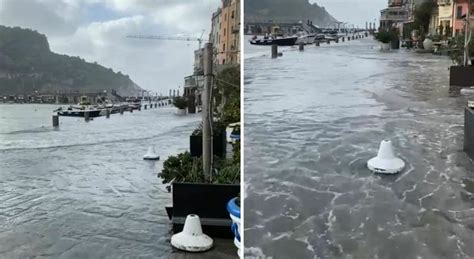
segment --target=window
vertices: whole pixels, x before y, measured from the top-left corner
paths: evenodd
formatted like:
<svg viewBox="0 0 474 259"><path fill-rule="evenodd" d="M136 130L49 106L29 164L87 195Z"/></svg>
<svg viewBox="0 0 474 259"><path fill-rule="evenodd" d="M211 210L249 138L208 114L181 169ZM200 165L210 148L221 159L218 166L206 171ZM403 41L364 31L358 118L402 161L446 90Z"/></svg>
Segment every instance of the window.
<svg viewBox="0 0 474 259"><path fill-rule="evenodd" d="M462 8L463 10L462 6L458 6L457 8L456 17L457 19L461 19L463 11Z"/></svg>
<svg viewBox="0 0 474 259"><path fill-rule="evenodd" d="M223 50L225 53L226 48L225 43L223 45Z"/></svg>
<svg viewBox="0 0 474 259"><path fill-rule="evenodd" d="M226 35L226 28L224 28L224 33L223 31L224 38Z"/></svg>
<svg viewBox="0 0 474 259"><path fill-rule="evenodd" d="M224 19L224 21L227 21L227 14L225 14Z"/></svg>
<svg viewBox="0 0 474 259"><path fill-rule="evenodd" d="M232 11L231 16L232 20L234 17L234 11Z"/></svg>

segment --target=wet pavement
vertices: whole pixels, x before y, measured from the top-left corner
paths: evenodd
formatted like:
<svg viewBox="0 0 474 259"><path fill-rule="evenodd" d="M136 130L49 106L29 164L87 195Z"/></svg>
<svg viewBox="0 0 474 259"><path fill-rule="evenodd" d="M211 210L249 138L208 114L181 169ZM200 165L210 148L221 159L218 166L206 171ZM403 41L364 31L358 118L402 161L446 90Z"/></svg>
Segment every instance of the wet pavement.
<svg viewBox="0 0 474 259"><path fill-rule="evenodd" d="M246 45L245 64L245 242L246 256L271 256L279 258L474 258L474 166L463 151L463 110L466 103L466 97L448 98L449 67L452 62L447 58L403 50L381 53L375 40L367 38L338 44L309 46L301 53L295 48L279 48L284 56L273 61L269 56L271 49ZM408 164L404 171L394 176L373 175L366 167L366 161L375 155L382 139L392 139L396 153Z"/></svg>
<svg viewBox="0 0 474 259"><path fill-rule="evenodd" d="M215 240L215 248L208 253L198 254L188 254L176 251L170 247L171 226L164 207L171 204L171 196L157 175L166 157L188 149L189 135L201 120L200 115L181 117L174 115L175 108L161 108L119 115L112 115L110 119L97 118L87 124L82 119L60 117L60 128L55 130L51 126L51 112L57 106L45 105L0 105L0 258L224 258L235 258L236 250L231 240ZM158 162L144 161L142 157L149 145L154 145L161 158Z"/></svg>

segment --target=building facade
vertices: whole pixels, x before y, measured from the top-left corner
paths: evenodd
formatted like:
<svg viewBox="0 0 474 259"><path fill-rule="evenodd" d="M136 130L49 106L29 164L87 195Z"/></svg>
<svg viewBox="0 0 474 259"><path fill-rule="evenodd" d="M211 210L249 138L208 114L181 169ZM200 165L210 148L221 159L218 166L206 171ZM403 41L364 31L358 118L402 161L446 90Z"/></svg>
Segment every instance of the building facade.
<svg viewBox="0 0 474 259"><path fill-rule="evenodd" d="M469 7L469 0L455 0L453 10L453 19L452 23L453 27L453 36L457 36L463 34L465 30L465 19L467 16L468 12L471 12L470 16L470 20L471 30L474 29L474 1Z"/></svg>
<svg viewBox="0 0 474 259"><path fill-rule="evenodd" d="M448 36L452 35L453 31L453 18L454 0L439 0L437 1L438 5L438 33L441 35L446 35Z"/></svg>
<svg viewBox="0 0 474 259"><path fill-rule="evenodd" d="M410 11L411 1L407 0L388 0L388 8L381 10L380 23L380 29L387 30L393 27L397 27L398 28L402 27L403 23L404 23L410 20L410 16L411 12Z"/></svg>
<svg viewBox="0 0 474 259"><path fill-rule="evenodd" d="M220 30L218 36L217 58L216 62L218 65L235 64L240 64L240 0L223 0L222 5L220 17L220 22L219 26Z"/></svg>
<svg viewBox="0 0 474 259"><path fill-rule="evenodd" d="M220 40L220 35L219 35L221 27L221 15L222 11L219 7L217 11L213 13L211 21L211 31L209 37L209 42L213 44L214 52L217 53L218 51L219 44Z"/></svg>

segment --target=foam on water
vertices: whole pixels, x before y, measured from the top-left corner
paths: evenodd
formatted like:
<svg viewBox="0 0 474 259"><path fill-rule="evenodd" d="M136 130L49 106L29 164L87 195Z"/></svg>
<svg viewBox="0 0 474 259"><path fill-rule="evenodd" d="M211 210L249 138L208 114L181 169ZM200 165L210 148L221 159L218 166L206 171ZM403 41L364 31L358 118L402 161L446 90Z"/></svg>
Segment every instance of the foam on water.
<svg viewBox="0 0 474 259"><path fill-rule="evenodd" d="M143 160L142 156L148 146L153 145L163 159L169 156L188 149L189 135L199 122L201 116L174 116L174 109L168 108L150 109L145 111L113 115L110 119L101 117L87 123L82 119L60 117L60 129L51 128L51 112L57 106L45 105L0 105L0 258L50 257L55 258L128 258L132 257L151 258L183 258L187 256L172 251L169 242L171 226L164 207L171 204L171 194L167 193L157 174L161 169L163 161L153 162Z"/></svg>
<svg viewBox="0 0 474 259"><path fill-rule="evenodd" d="M474 231L471 226L472 194L467 193L462 180L471 179L474 168L463 151L463 109L466 99L448 97L448 68L452 62L444 57L416 54L402 50L390 53L379 53L376 43L368 38L316 48L308 46L303 53L292 49L276 61L267 56L250 58L245 61L245 188L245 245L260 254L277 258L342 258L349 256L356 258L446 258L461 258L474 257L474 249L467 244L474 243ZM406 169L396 176L381 176L372 174L366 167L367 160L376 154L379 144L382 139L392 139L395 151L406 163Z"/></svg>

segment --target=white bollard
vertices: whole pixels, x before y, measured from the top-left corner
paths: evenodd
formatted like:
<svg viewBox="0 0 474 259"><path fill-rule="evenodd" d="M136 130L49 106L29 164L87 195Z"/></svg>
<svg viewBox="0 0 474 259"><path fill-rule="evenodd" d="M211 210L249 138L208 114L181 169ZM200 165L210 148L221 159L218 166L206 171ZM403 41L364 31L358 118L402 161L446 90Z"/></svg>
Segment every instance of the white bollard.
<svg viewBox="0 0 474 259"><path fill-rule="evenodd" d="M212 248L213 244L213 240L202 232L201 224L199 216L191 214L187 216L184 226L183 231L179 233L172 236L171 241L171 245L176 248L184 251L191 252L203 252L208 250Z"/></svg>
<svg viewBox="0 0 474 259"><path fill-rule="evenodd" d="M377 156L369 160L367 163L368 168L375 173L386 174L395 174L403 170L405 166L405 162L399 158L394 155L393 150L392 144L390 140L383 140L380 145L380 147Z"/></svg>
<svg viewBox="0 0 474 259"><path fill-rule="evenodd" d="M147 153L143 156L143 159L146 160L159 160L160 158L160 156L156 154L155 150L153 146L150 146L148 149Z"/></svg>

